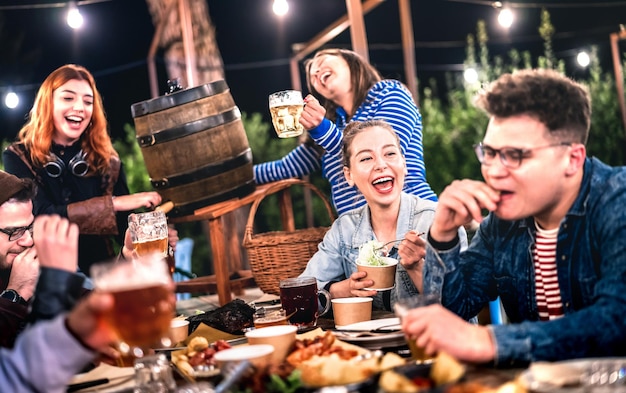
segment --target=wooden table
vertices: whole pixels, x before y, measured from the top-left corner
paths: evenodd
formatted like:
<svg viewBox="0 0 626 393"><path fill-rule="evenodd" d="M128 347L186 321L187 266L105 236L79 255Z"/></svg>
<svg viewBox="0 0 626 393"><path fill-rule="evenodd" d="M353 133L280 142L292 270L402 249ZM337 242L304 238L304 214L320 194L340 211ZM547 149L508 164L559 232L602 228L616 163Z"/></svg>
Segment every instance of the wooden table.
<svg viewBox="0 0 626 393"><path fill-rule="evenodd" d="M233 212L245 206L250 205L270 187L278 183L286 182L290 180L280 181L257 186L254 192L246 196L232 199L199 209L190 215L179 217L173 217L168 220L172 223L177 223L199 221L207 221L209 229L208 239L211 245L215 275L196 278L185 281L177 282L176 292L196 292L213 293L217 292L220 305L224 305L232 300L232 291L255 285L250 270L240 270L242 258L240 248L241 240L237 232ZM295 225L291 199L288 189L283 189L278 192L279 196L279 205L284 231L295 231ZM237 277L231 277L232 270Z"/></svg>

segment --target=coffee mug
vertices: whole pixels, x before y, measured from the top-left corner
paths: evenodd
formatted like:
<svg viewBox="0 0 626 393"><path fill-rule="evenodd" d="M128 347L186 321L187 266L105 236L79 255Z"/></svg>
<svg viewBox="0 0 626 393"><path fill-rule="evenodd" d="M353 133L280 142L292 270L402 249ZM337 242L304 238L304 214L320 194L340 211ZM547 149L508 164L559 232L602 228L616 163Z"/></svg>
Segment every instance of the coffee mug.
<svg viewBox="0 0 626 393"><path fill-rule="evenodd" d="M280 280L279 285L281 305L289 317L290 324L295 325L301 328L311 327L316 325L318 317L325 314L331 307L330 294L324 289L317 289L317 280L313 277L298 277ZM323 295L326 300L324 308L320 311L318 304L318 294Z"/></svg>

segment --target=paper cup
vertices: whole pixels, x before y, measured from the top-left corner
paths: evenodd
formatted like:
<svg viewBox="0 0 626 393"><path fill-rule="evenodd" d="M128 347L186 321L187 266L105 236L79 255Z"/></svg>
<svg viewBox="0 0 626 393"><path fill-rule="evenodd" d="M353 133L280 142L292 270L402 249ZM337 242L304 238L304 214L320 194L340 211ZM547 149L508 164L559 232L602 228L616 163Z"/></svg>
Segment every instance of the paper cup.
<svg viewBox="0 0 626 393"><path fill-rule="evenodd" d="M181 319L173 319L170 324L170 337L173 344L175 344L184 341L188 336L189 321Z"/></svg>
<svg viewBox="0 0 626 393"><path fill-rule="evenodd" d="M370 279L374 281L374 285L364 289L389 290L395 286L395 273L398 260L390 257L382 257L386 264L385 266L381 266L361 265L357 263L357 271L365 271L367 274L366 279Z"/></svg>
<svg viewBox="0 0 626 393"><path fill-rule="evenodd" d="M367 321L371 320L372 308L373 299L368 297L351 297L349 298L340 298L332 299L332 304L335 324L337 327L344 326L359 322Z"/></svg>
<svg viewBox="0 0 626 393"><path fill-rule="evenodd" d="M282 325L280 326L274 326L256 329L246 332L245 335L248 339L248 343L252 345L265 344L271 345L274 349L271 359L272 364L278 365L283 362L294 346L296 339L297 326L289 325Z"/></svg>

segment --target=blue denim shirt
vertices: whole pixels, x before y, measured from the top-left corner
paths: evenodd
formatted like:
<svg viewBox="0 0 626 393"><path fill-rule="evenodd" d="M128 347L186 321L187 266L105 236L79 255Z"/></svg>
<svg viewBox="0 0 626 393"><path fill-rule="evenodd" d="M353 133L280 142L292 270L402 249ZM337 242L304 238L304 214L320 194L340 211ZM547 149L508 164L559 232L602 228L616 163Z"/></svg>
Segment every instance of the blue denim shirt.
<svg viewBox="0 0 626 393"><path fill-rule="evenodd" d="M318 288L325 288L328 284L344 280L356 271L356 260L361 245L376 238L371 225L369 207L366 205L343 214L335 220L333 224L318 247L318 251L314 254L301 276L314 276L317 280ZM396 231L396 239L402 239L408 231L413 230L420 232L426 232L431 225L437 203L402 192L401 197L400 208ZM395 304L395 299L409 297L419 292L403 267L398 263L396 271L396 284L391 293L391 305ZM385 309L382 298L382 292L375 297L373 305L374 309ZM466 246L467 242L465 231L461 229L460 236Z"/></svg>
<svg viewBox="0 0 626 393"><path fill-rule="evenodd" d="M481 224L468 249L461 253L459 245L450 250L434 252L432 248L428 247L424 274L425 285L431 285L442 277L445 264L445 273L442 301L447 308L466 318L476 314L488 301L500 296L510 323L490 327L496 347L496 365L504 366L521 365L534 361L555 361L575 358L626 355L626 167L610 167L598 160L586 158L584 173L578 197L560 224L557 245L557 272L565 316L551 321L539 321L535 295L535 279L532 253L535 231L533 220L504 221L491 214Z"/></svg>

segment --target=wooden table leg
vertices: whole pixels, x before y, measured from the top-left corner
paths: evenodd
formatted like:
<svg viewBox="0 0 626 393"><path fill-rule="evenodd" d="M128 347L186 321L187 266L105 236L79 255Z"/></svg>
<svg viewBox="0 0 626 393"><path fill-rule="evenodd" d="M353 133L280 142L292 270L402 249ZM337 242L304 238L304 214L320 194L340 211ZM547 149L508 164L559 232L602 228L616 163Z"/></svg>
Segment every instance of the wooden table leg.
<svg viewBox="0 0 626 393"><path fill-rule="evenodd" d="M236 215L239 210L236 210L225 215L225 231L228 241L229 263L227 264L229 271L229 281L230 279L230 272L237 272L242 270L241 261L242 261L241 252L241 241L237 229L237 224ZM233 291L236 296L240 296L244 294L244 290L240 287L233 288Z"/></svg>
<svg viewBox="0 0 626 393"><path fill-rule="evenodd" d="M224 231L224 226L223 217L219 217L217 218L209 219L209 227L211 246L213 253L213 260L216 282L219 304L223 305L231 301L232 297L231 292L231 288L229 276L229 265L226 247L226 241Z"/></svg>

